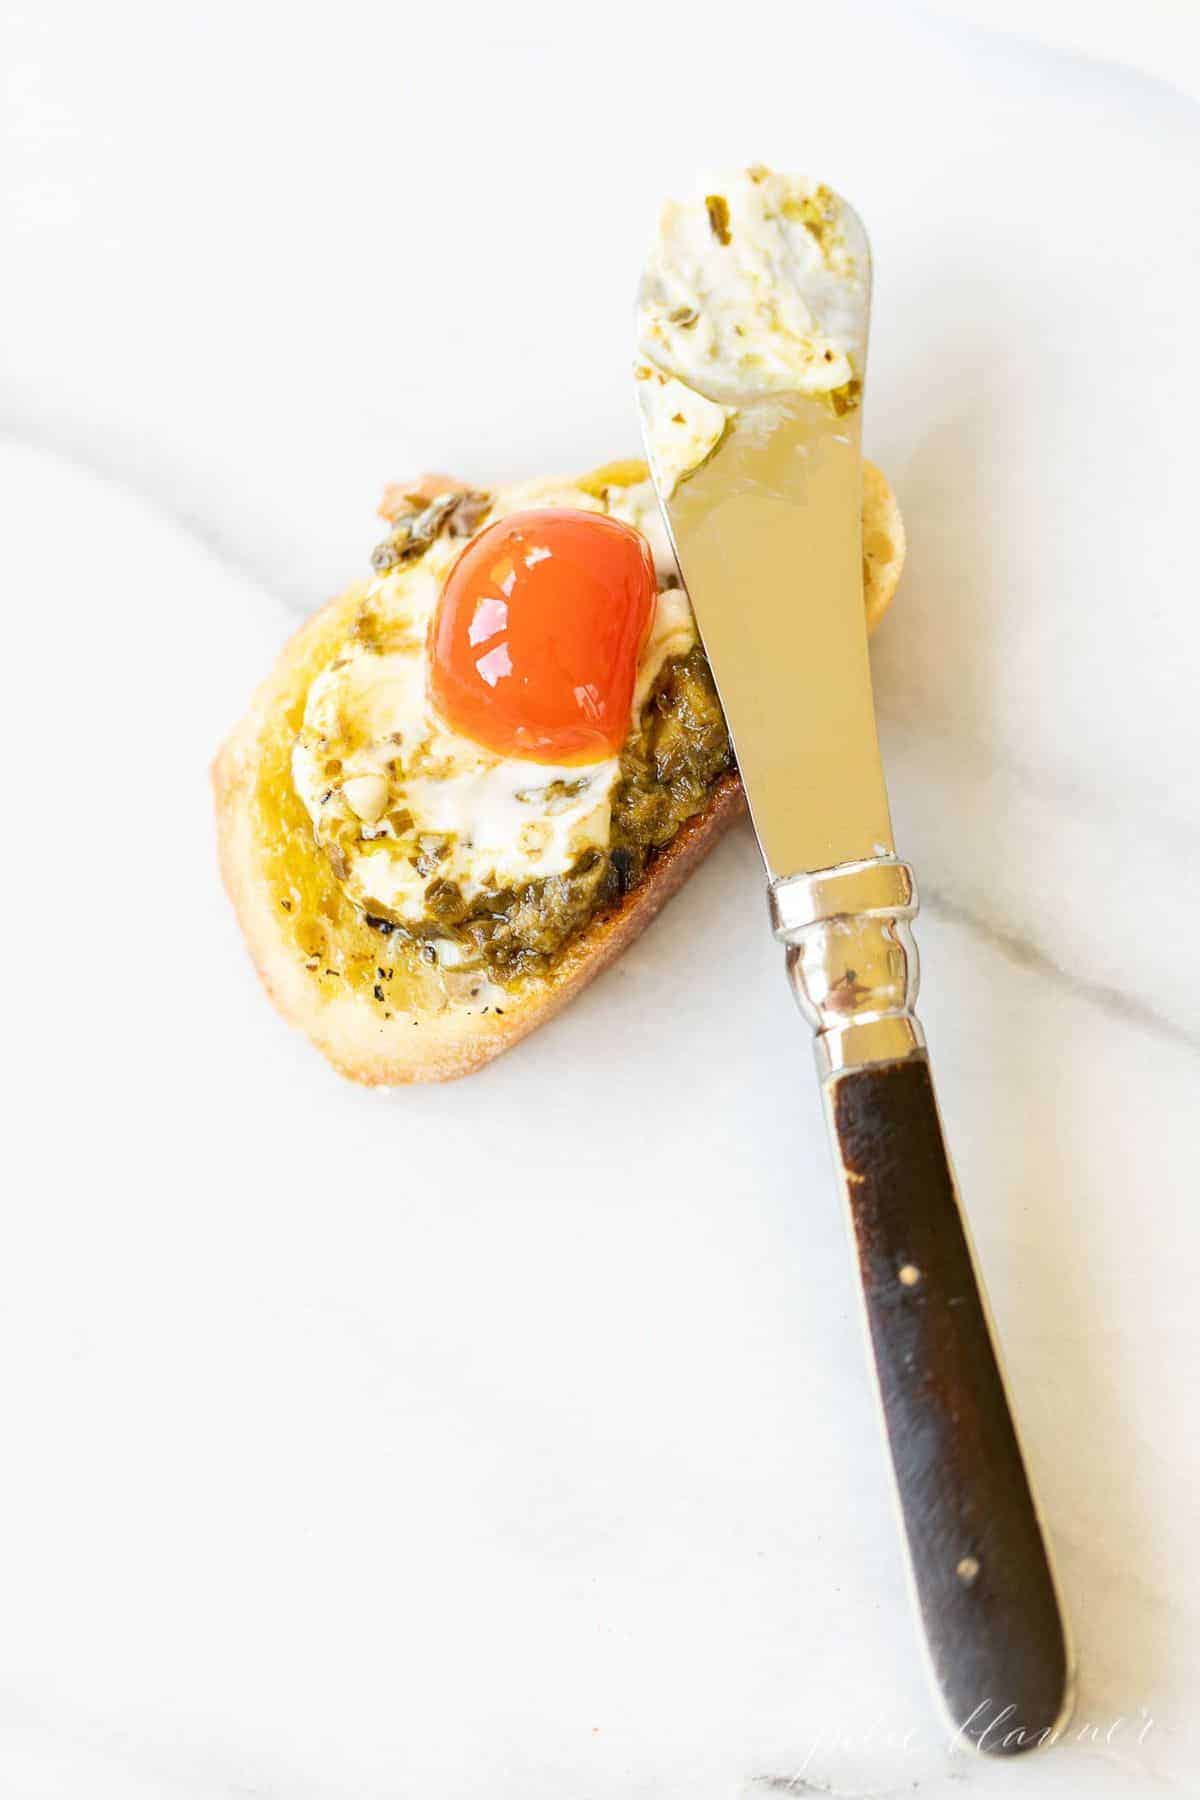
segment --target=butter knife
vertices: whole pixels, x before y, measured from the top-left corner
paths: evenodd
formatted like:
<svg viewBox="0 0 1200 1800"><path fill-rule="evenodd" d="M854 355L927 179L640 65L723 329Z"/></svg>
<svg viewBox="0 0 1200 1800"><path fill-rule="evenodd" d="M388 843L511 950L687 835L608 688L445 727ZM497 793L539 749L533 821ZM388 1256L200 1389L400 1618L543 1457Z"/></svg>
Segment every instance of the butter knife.
<svg viewBox="0 0 1200 1800"><path fill-rule="evenodd" d="M919 965L911 927L919 905L913 871L896 855L874 713L863 604L861 521L861 387L847 410L800 392L739 395L713 453L680 481L662 460L661 397L642 363L638 391L658 497L720 695L768 878L770 916L796 998L811 1026L837 1178L849 1218L872 1361L915 1601L938 1697L960 1741L987 1752L1012 1753L1053 1738L1070 1711L1072 1672L1068 1640L1042 1525L1009 1405L995 1337L947 1155L923 1031L915 1013ZM857 380L865 376L870 255L848 208L860 244Z"/></svg>

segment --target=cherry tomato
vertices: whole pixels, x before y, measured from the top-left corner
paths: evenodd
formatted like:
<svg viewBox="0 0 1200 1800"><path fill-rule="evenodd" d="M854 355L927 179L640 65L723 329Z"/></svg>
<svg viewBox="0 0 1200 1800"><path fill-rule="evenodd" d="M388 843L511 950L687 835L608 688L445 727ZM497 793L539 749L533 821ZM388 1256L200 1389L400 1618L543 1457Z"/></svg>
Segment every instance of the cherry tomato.
<svg viewBox="0 0 1200 1800"><path fill-rule="evenodd" d="M431 682L434 705L452 728L491 751L545 763L582 765L617 753L629 733L638 660L651 626L657 589L652 555L643 534L607 516L562 507L516 513L487 527L467 545L446 580L431 629Z"/></svg>

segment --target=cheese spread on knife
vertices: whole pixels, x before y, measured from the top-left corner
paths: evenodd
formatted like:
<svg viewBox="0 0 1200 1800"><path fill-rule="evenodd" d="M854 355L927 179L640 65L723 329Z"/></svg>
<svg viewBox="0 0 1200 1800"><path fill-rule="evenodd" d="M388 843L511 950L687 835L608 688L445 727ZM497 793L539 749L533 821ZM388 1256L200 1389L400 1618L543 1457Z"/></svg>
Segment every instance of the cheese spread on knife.
<svg viewBox="0 0 1200 1800"><path fill-rule="evenodd" d="M824 397L839 412L856 405L865 339L866 240L855 214L828 187L754 165L731 178L712 182L688 202L669 202L663 209L639 301L639 391L655 473L666 496L708 457L721 439L739 399L792 392Z"/></svg>

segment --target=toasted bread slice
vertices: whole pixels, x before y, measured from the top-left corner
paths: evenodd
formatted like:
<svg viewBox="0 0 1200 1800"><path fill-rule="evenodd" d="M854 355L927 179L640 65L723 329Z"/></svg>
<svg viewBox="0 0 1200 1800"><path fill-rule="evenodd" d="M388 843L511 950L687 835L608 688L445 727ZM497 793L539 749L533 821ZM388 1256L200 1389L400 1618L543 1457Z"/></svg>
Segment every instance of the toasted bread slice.
<svg viewBox="0 0 1200 1800"><path fill-rule="evenodd" d="M311 682L330 658L364 592L360 585L327 604L297 631L216 759L213 770L221 872L263 985L284 1017L303 1030L341 1073L368 1086L450 1080L478 1069L549 1018L632 943L744 808L743 793L735 771L718 780L707 804L652 861L644 877L615 907L596 916L568 945L547 974L525 976L512 988L498 988L482 974L449 970L396 947L363 921L341 891L290 783L290 755ZM896 588L904 558L904 533L898 507L884 475L867 463L864 484L864 595L869 630L880 621ZM634 485L647 477L643 463L609 464L575 484L591 492ZM446 477L424 478L431 491L445 491ZM404 495L420 491L420 484L405 484ZM389 516L388 494L380 511Z"/></svg>

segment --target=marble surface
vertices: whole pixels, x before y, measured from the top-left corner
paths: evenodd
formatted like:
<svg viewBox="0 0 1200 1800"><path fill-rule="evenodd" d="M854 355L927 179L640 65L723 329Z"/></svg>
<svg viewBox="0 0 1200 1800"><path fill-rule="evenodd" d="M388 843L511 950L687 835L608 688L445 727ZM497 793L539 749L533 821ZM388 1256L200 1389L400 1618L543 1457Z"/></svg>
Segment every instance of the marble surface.
<svg viewBox="0 0 1200 1800"><path fill-rule="evenodd" d="M1200 1779L1196 1264L1200 965L1192 952L1199 855L1196 574L1200 121L1197 105L1144 77L894 10L739 7L737 36L618 6L586 22L559 8L441 14L350 3L325 16L220 0L202 9L48 3L7 9L10 151L0 171L5 278L0 460L7 703L17 711L5 910L8 1123L0 1291L0 1785L4 1800L279 1800L928 1794L1189 1794ZM1062 1746L1016 1767L970 1760L931 1711L907 1604L806 1041L768 935L753 843L736 833L618 968L532 1041L468 1084L386 1098L348 1088L275 1019L257 990L214 873L206 762L296 617L364 566L380 483L422 465L480 476L584 466L634 447L627 377L630 285L656 194L749 156L818 169L852 195L873 229L878 278L868 446L894 477L912 532L910 569L873 655L900 844L923 876L923 1018L1079 1646L1079 1708Z"/></svg>

